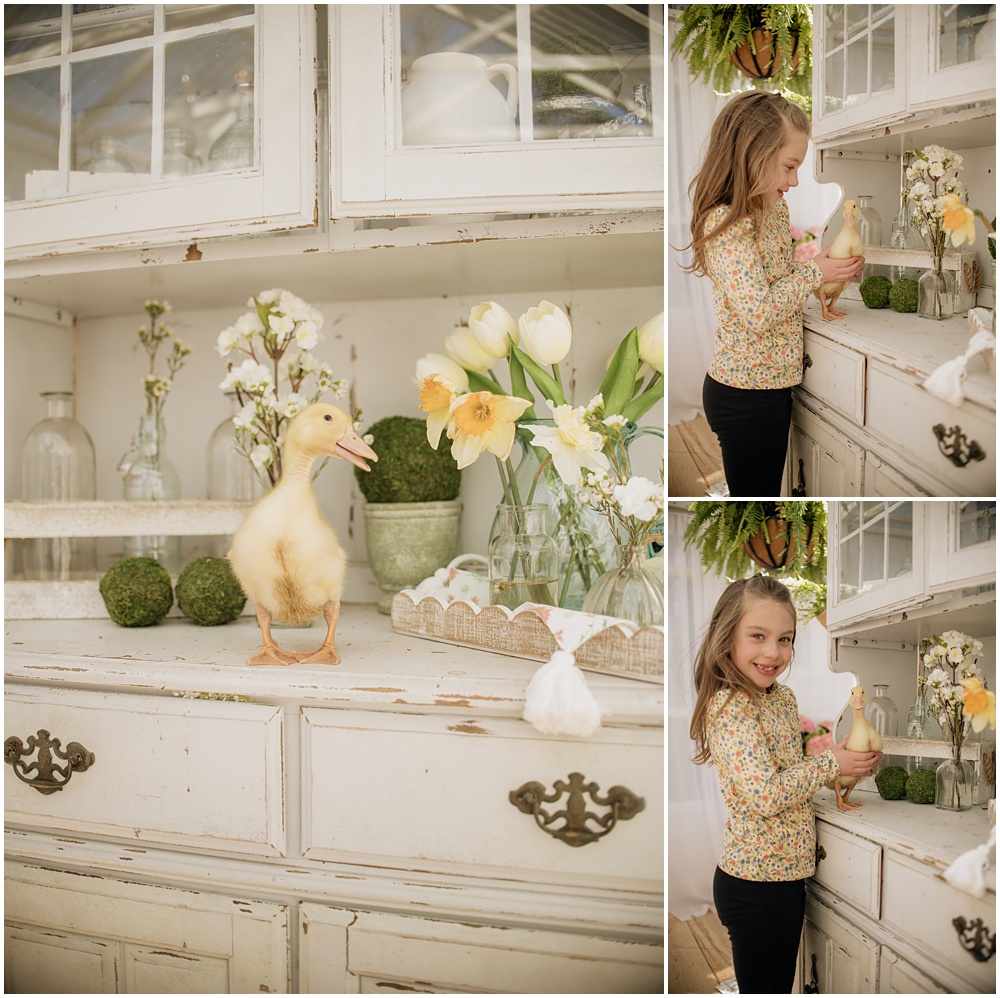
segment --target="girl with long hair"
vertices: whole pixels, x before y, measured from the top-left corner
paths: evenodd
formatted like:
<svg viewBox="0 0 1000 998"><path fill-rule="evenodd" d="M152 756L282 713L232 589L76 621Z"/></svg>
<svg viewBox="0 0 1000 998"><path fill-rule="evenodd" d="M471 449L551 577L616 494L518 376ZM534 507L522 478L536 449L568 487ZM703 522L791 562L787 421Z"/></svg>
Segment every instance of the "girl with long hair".
<svg viewBox="0 0 1000 998"><path fill-rule="evenodd" d="M724 834L724 850L714 875L713 894L717 914L729 932L739 993L791 993L804 914L805 882L815 871L816 832L810 797L835 775L868 775L874 771L882 754L849 752L843 742L817 756L803 757L796 699L790 688L777 682L792 662L797 619L789 590L775 578L760 574L731 583L719 599L695 661L696 704L689 732L696 745L695 763L714 762L729 815Z"/></svg>
<svg viewBox="0 0 1000 998"><path fill-rule="evenodd" d="M713 359L703 385L703 403L707 421L719 439L730 496L768 498L780 495L791 417L791 388L802 381L803 363L802 306L814 290L826 282L855 280L862 272L864 257L830 260L827 250L804 263L793 263L788 207L783 195L798 184L797 172L807 154L810 125L804 111L775 93L749 89L728 102L714 122L703 163L689 188L693 203L690 249L694 260L685 270L711 278L718 321Z"/></svg>

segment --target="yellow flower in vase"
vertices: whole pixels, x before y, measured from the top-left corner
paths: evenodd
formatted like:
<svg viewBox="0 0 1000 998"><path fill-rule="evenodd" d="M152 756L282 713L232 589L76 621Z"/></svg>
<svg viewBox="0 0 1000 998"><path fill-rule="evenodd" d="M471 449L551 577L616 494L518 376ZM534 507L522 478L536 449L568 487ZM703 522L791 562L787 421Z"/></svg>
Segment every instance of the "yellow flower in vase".
<svg viewBox="0 0 1000 998"><path fill-rule="evenodd" d="M482 391L469 393L455 398L452 403L449 435L453 441L451 452L460 470L475 462L484 450L488 450L503 462L508 458L514 442L516 421L531 404L529 400Z"/></svg>
<svg viewBox="0 0 1000 998"><path fill-rule="evenodd" d="M419 408L427 413L426 422L427 440L436 451L442 433L449 423L451 416L451 405L456 396L453 384L441 374L431 374L424 378L420 386L419 399Z"/></svg>
<svg viewBox="0 0 1000 998"><path fill-rule="evenodd" d="M984 688L980 680L974 676L963 679L963 715L972 718L972 728L977 733L981 732L988 723L991 729L996 729L996 698L992 692Z"/></svg>

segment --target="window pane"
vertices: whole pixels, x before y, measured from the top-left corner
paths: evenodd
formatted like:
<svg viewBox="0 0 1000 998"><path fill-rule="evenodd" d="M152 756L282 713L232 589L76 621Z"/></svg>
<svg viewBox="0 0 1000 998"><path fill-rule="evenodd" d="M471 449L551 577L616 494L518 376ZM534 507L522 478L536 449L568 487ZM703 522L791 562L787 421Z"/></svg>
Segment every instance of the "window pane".
<svg viewBox="0 0 1000 998"><path fill-rule="evenodd" d="M845 37L845 4L830 4L825 7L826 45L828 49L843 44Z"/></svg>
<svg viewBox="0 0 1000 998"><path fill-rule="evenodd" d="M825 73L825 112L830 113L843 109L845 103L844 72L844 50L840 48L826 58Z"/></svg>
<svg viewBox="0 0 1000 998"><path fill-rule="evenodd" d="M939 20L938 28L939 46L939 66L945 68L995 56L996 7L992 4L970 5L933 5Z"/></svg>
<svg viewBox="0 0 1000 998"><path fill-rule="evenodd" d="M895 578L912 573L913 543L913 508L911 502L903 502L890 512L889 517L888 557L887 572L888 578Z"/></svg>
<svg viewBox="0 0 1000 998"><path fill-rule="evenodd" d="M165 28L169 30L199 26L254 13L254 5L227 4L213 5L189 4L179 4L175 5L165 5Z"/></svg>
<svg viewBox="0 0 1000 998"><path fill-rule="evenodd" d="M61 5L4 4L5 24L5 64L9 66L33 59L56 56L61 52Z"/></svg>
<svg viewBox="0 0 1000 998"><path fill-rule="evenodd" d="M82 51L99 46L152 35L153 26L153 5L76 5L73 12L71 44L73 51Z"/></svg>
<svg viewBox="0 0 1000 998"><path fill-rule="evenodd" d="M968 501L959 503L957 549L962 550L995 540L996 502Z"/></svg>
<svg viewBox="0 0 1000 998"><path fill-rule="evenodd" d="M849 105L857 100L866 98L868 93L868 48L869 40L867 35L849 43L847 47L847 76L846 81L847 93L846 100Z"/></svg>
<svg viewBox="0 0 1000 998"><path fill-rule="evenodd" d="M38 199L56 196L60 193L58 187L59 89L59 69L52 68L8 76L5 82L5 200Z"/></svg>
<svg viewBox="0 0 1000 998"><path fill-rule="evenodd" d="M873 29L872 36L872 92L881 92L894 90L895 85L894 75L895 59L895 19L891 17Z"/></svg>
<svg viewBox="0 0 1000 998"><path fill-rule="evenodd" d="M880 518L864 530L862 534L862 581L863 585L881 585L885 578L885 530L886 522L884 518Z"/></svg>

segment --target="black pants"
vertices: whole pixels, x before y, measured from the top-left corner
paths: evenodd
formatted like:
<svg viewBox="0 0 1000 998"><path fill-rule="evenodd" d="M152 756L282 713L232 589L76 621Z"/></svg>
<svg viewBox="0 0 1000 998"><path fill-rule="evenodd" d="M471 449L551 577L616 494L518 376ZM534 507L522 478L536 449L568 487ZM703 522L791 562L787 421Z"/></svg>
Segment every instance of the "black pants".
<svg viewBox="0 0 1000 998"><path fill-rule="evenodd" d="M805 881L767 882L743 880L732 876L717 868L715 872L713 891L715 906L720 920L730 934L735 972L740 994L790 994L794 983L796 962L804 916L805 894Z"/></svg>
<svg viewBox="0 0 1000 998"><path fill-rule="evenodd" d="M707 421L719 439L725 473L730 495L735 498L776 498L781 495L782 477L786 456L791 418L792 388L766 389L740 389L721 384L706 375L703 387L703 405Z"/></svg>

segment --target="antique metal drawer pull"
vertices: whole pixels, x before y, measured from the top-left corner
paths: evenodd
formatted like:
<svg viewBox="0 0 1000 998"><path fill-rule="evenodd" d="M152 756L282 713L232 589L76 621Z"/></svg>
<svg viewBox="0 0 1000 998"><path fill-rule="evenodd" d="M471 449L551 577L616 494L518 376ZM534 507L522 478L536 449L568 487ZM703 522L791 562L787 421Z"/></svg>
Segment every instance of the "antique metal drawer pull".
<svg viewBox="0 0 1000 998"><path fill-rule="evenodd" d="M980 917L968 922L963 916L958 916L951 921L956 930L961 945L967 951L979 962L987 962L994 956L996 949L996 933L991 934Z"/></svg>
<svg viewBox="0 0 1000 998"><path fill-rule="evenodd" d="M975 440L967 441L965 436L960 426L954 426L948 429L940 422L931 428L938 442L939 450L957 467L964 467L971 461L981 461L985 459L986 453Z"/></svg>
<svg viewBox="0 0 1000 998"><path fill-rule="evenodd" d="M821 844L817 844L816 849L816 865L818 866L819 862L827 857L827 853L825 849Z"/></svg>
<svg viewBox="0 0 1000 998"><path fill-rule="evenodd" d="M39 730L36 735L28 736L27 746L16 736L9 737L4 744L5 762L11 766L16 776L26 784L47 795L63 789L74 772L84 772L94 764L95 755L78 742L69 742L64 752L59 739L51 737L47 730ZM66 762L66 766L62 766L55 762L53 756ZM37 748L37 760L27 761ZM28 775L33 771L38 775L32 777Z"/></svg>
<svg viewBox="0 0 1000 998"><path fill-rule="evenodd" d="M803 368L804 370L809 368L813 365L813 361L809 354L805 353L803 357Z"/></svg>
<svg viewBox="0 0 1000 998"><path fill-rule="evenodd" d="M544 831L571 846L578 847L595 841L610 833L619 820L629 820L645 808L645 801L623 786L613 786L602 797L597 783L587 782L581 773L570 773L568 782L556 779L552 793L547 792L544 785L536 781L528 782L509 794L509 801L523 813L533 815L538 826ZM557 803L565 794L569 794L564 808L550 813L542 807L543 803ZM611 808L603 816L587 810L586 795L595 805ZM587 821L595 822L600 831L587 826ZM565 821L560 827L550 827L558 820Z"/></svg>

